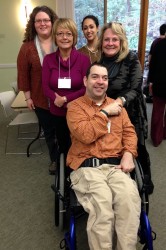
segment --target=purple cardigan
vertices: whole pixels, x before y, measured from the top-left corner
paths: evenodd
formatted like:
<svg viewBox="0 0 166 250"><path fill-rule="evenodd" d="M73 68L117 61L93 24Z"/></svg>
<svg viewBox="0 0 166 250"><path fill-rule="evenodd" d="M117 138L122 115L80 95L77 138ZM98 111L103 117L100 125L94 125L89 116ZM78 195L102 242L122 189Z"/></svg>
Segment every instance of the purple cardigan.
<svg viewBox="0 0 166 250"><path fill-rule="evenodd" d="M51 54L45 56L43 63L42 76L42 82L44 93L48 98L50 103L50 112L55 115L60 116L66 116L66 112L67 110L66 105L63 105L63 107L58 107L54 105L55 95L55 91L58 95L62 96L66 96L67 97L67 101L69 102L85 94L85 87L83 82L83 78L86 74L87 70L90 66L90 62L89 58L85 55L81 53L74 48L73 48L71 52L70 59L70 69L71 87L70 89L64 88L58 88L59 68L59 57L60 59L60 78L69 77L69 58L67 61L63 61L60 55L59 49L55 52Z"/></svg>

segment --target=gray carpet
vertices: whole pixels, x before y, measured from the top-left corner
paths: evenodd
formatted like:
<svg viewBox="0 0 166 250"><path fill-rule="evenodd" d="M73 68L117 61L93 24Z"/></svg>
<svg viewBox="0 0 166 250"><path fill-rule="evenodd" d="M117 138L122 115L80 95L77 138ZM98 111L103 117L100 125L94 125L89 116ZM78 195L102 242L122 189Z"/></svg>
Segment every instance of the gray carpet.
<svg viewBox="0 0 166 250"><path fill-rule="evenodd" d="M60 241L63 237L63 232L54 226L54 194L50 187L54 180L53 176L48 175L48 167L49 161L47 149L44 140L41 140L41 142L44 153L40 155L32 155L28 158L24 155L4 155L4 149L6 134L6 121L0 110L0 184L0 250L58 250ZM150 212L149 216L153 230L157 233L157 238L154 244L154 250L164 250L166 243L166 194L165 196L166 184L165 180L166 178L165 166L166 154L166 141L163 141L161 145L156 148L152 146L150 139L147 139L147 145L152 163L152 173L155 186L154 194L150 196ZM10 150L18 150L24 152L28 143L27 141L19 141L19 145L16 147L16 138L15 131L10 131L10 146L14 145ZM37 142L32 149L35 153L41 148ZM79 249L87 250L84 244L84 240L81 240ZM148 115L150 120L152 104L148 104ZM80 228L77 233L82 237L82 229ZM137 249L141 249L139 245Z"/></svg>

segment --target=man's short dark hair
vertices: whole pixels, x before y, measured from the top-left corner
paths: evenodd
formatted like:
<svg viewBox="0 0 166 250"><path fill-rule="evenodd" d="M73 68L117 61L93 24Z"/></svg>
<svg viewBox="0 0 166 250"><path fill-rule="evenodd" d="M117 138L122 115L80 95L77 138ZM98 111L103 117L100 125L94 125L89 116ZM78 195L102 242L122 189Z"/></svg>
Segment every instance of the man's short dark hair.
<svg viewBox="0 0 166 250"><path fill-rule="evenodd" d="M86 75L87 79L90 73L90 71L93 66L97 66L105 68L107 71L108 72L107 68L106 67L107 66L105 66L102 64L98 62L95 62L91 64L87 71Z"/></svg>
<svg viewBox="0 0 166 250"><path fill-rule="evenodd" d="M165 23L161 25L159 31L160 29L160 35L165 35L166 33L166 23Z"/></svg>

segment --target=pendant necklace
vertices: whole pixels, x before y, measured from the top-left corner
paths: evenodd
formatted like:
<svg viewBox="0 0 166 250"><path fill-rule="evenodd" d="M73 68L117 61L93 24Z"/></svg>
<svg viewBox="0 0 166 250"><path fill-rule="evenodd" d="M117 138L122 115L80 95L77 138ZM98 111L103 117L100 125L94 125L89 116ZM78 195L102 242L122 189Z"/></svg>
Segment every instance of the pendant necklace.
<svg viewBox="0 0 166 250"><path fill-rule="evenodd" d="M95 54L99 51L97 50L95 51L91 50L86 44L86 47L88 50L89 51L93 54Z"/></svg>
<svg viewBox="0 0 166 250"><path fill-rule="evenodd" d="M92 64L91 53L95 55L96 58L96 54L98 51L99 50L93 51L86 45L86 47L88 51L91 64Z"/></svg>

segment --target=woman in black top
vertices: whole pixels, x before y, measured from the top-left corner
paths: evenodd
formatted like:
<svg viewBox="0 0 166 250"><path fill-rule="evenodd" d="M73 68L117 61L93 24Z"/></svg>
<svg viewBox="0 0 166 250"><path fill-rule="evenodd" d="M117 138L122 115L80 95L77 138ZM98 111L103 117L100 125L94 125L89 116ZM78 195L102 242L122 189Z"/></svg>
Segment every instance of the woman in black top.
<svg viewBox="0 0 166 250"><path fill-rule="evenodd" d="M134 125L137 133L138 139L138 158L142 166L144 172L145 178L146 183L149 194L153 192L154 187L151 179L150 160L149 155L146 149L145 140L148 135L148 126L145 100L142 91L142 71L140 63L135 53L129 51L127 39L125 31L121 23L111 22L104 25L101 31L99 39L98 48L100 55L100 62L107 67L108 71L109 81L109 86L107 92L108 96L115 99L125 107L127 111L131 121Z"/></svg>

